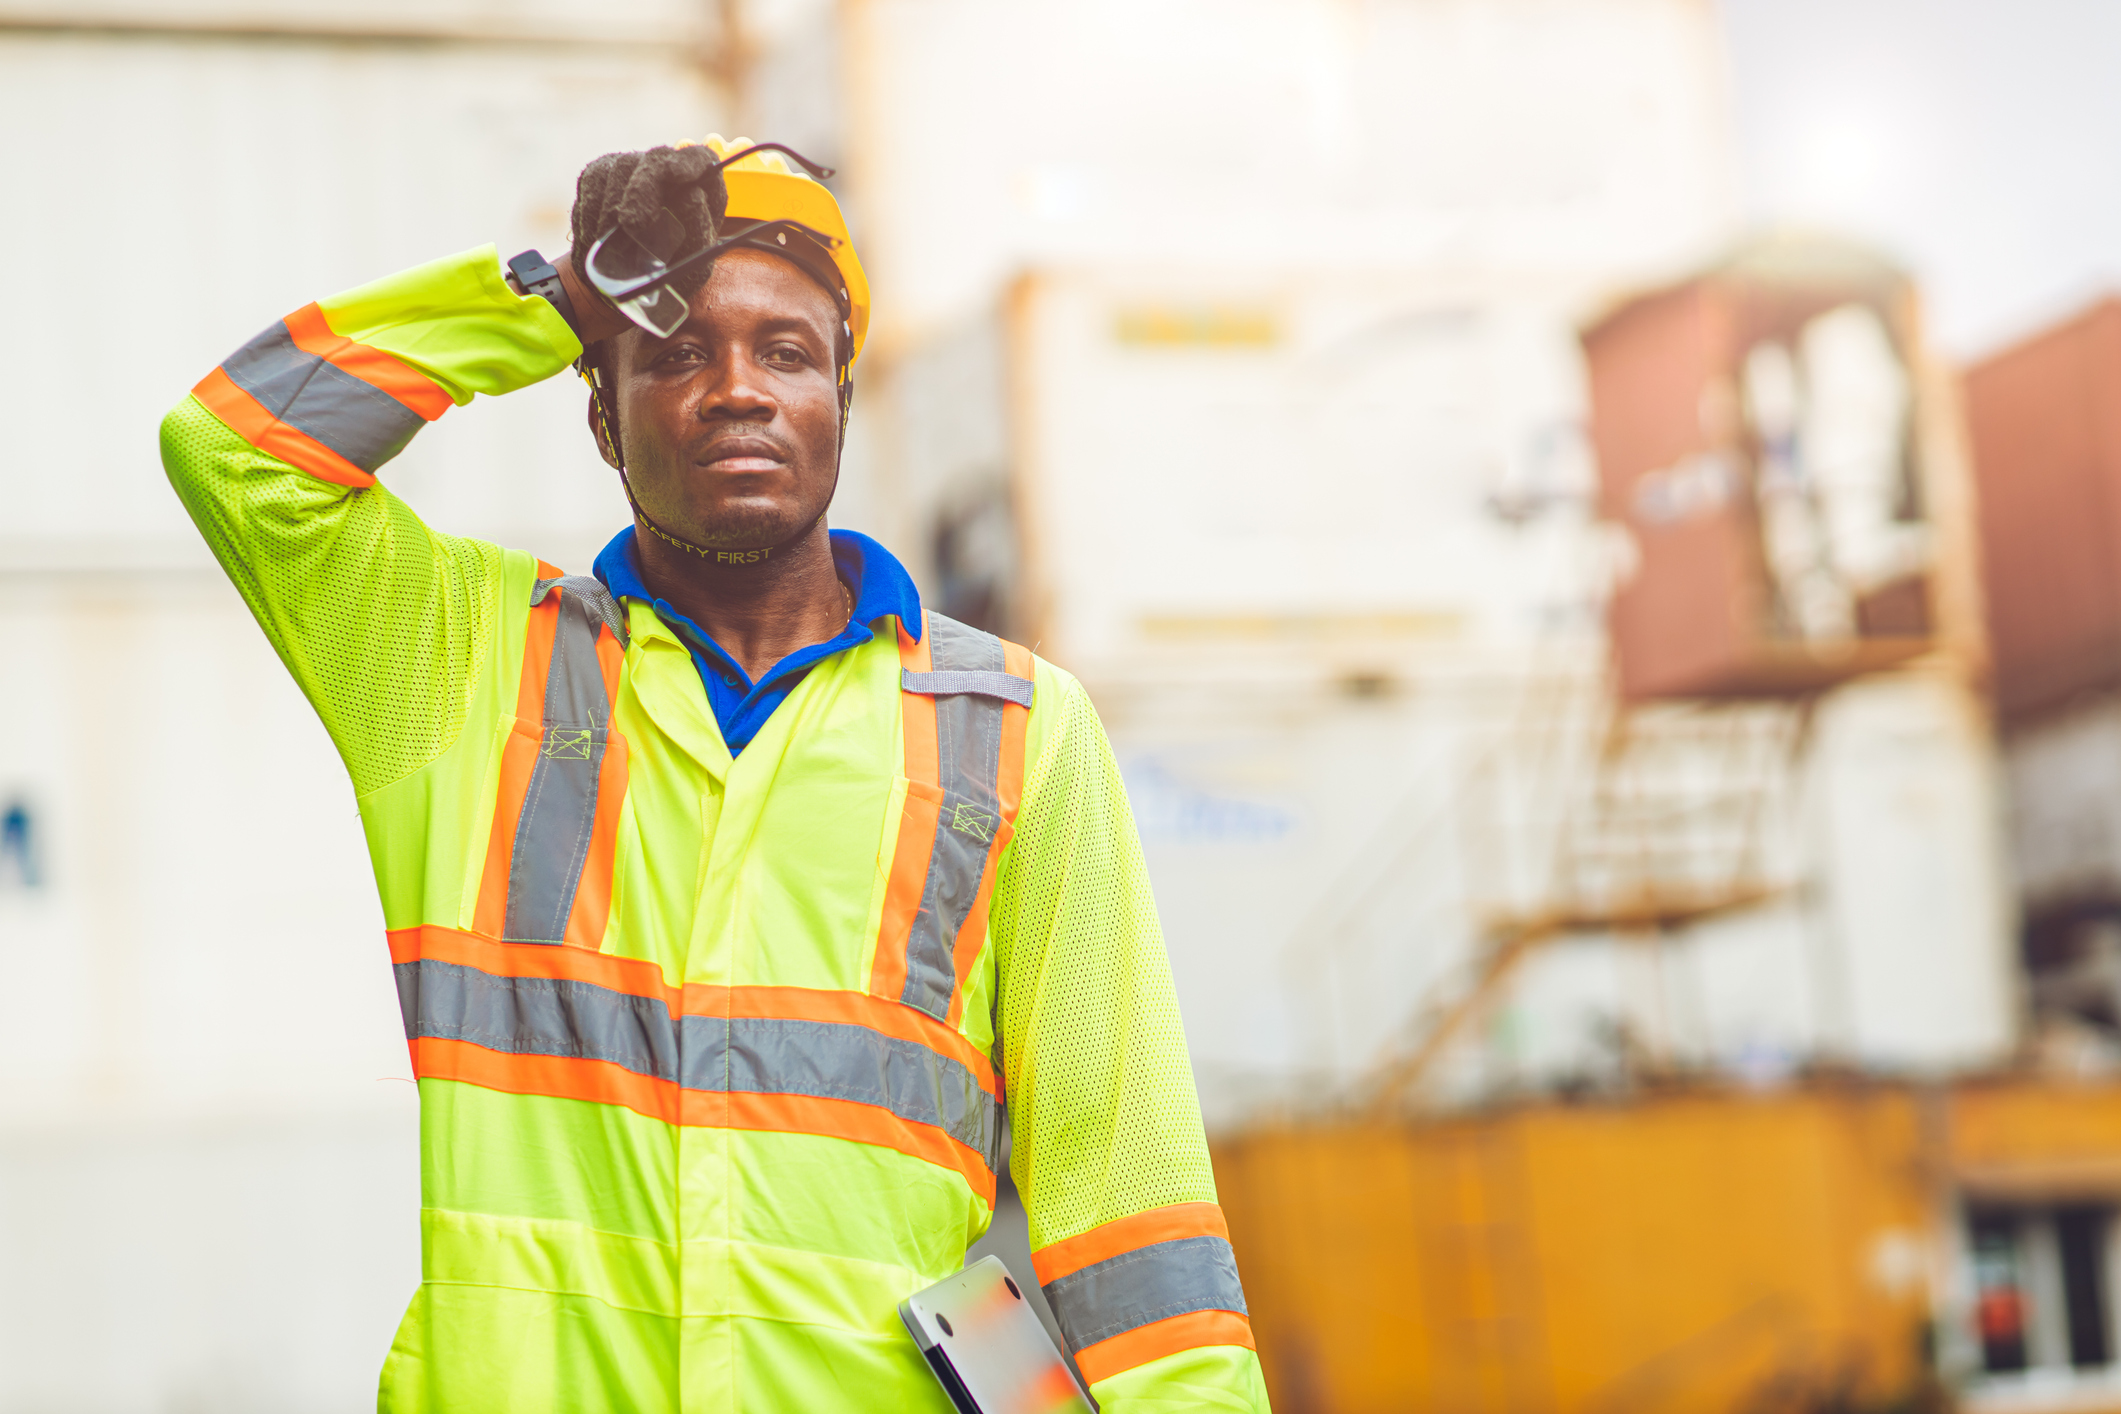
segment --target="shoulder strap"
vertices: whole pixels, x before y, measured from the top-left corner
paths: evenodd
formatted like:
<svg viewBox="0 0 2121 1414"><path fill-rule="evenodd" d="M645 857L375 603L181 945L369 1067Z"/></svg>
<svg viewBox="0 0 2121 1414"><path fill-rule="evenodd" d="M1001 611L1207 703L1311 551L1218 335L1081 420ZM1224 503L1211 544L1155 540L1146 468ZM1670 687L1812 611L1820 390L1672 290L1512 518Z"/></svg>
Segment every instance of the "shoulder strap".
<svg viewBox="0 0 2121 1414"><path fill-rule="evenodd" d="M1033 705L1035 684L1032 680L1004 672L969 670L918 672L902 669L902 687L904 691L936 696L965 694L991 696L1029 708Z"/></svg>
<svg viewBox="0 0 2121 1414"><path fill-rule="evenodd" d="M594 617L610 630L622 649L630 646L629 626L625 611L601 581L590 575L568 575L536 580L529 603L534 608L543 603L549 591L556 587L579 598L590 610Z"/></svg>

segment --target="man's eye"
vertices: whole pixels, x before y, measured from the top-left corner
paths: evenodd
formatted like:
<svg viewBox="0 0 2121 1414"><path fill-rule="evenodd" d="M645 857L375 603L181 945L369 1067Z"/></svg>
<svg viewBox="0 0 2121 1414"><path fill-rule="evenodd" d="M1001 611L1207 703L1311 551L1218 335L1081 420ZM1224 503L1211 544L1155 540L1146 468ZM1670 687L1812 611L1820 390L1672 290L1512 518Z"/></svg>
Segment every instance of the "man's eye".
<svg viewBox="0 0 2121 1414"><path fill-rule="evenodd" d="M657 362L664 365L673 364L695 363L701 361L704 356L698 348L690 345L681 345L667 350L659 356Z"/></svg>
<svg viewBox="0 0 2121 1414"><path fill-rule="evenodd" d="M778 345L768 350L765 356L767 361L784 366L799 366L810 362L808 352L796 345Z"/></svg>

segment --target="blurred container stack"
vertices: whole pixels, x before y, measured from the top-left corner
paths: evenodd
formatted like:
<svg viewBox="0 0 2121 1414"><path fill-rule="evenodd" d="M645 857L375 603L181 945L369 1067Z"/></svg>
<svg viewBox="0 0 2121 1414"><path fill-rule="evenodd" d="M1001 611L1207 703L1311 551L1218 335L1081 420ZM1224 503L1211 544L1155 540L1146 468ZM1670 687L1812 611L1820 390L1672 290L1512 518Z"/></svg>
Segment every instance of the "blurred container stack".
<svg viewBox="0 0 2121 1414"><path fill-rule="evenodd" d="M1873 254L1820 239L1751 242L1700 274L1593 314L1582 333L1604 524L1624 550L1607 610L1611 665L1581 747L1516 775L1559 795L1546 865L1488 898L1471 976L1422 1015L1415 1043L1379 1066L1355 1116L1334 1124L1256 1125L1223 1145L1235 1228L1254 1233L1272 1328L1293 1346L1283 1371L1302 1408L1600 1409L1880 1408L1957 1385L1990 1402L2015 1400L2032 1365L2083 1395L2069 1371L2110 1362L2102 1295L2081 1346L2068 1344L2069 1302L1998 1276L2022 1320L2016 1364L1994 1350L2003 1295L1974 1290L1974 1257L1996 1222L2036 1222L2025 1178L2097 1153L2121 1109L2111 1092L2057 1097L2038 1085L1949 1085L2008 1060L2015 1033L2009 885L1999 846L1994 742L1987 725L1969 481L1948 380L1924 353L1909 281ZM1609 1054L1559 1052L1437 1115L1435 1076L1456 1050L1496 1049L1604 1003ZM2105 1214L2086 1207L2055 1252L2088 1293L2105 1290ZM1423 1344L1412 1356L1356 1331L1396 1286ZM1323 1208L1306 1195L1343 1170L1363 1172L1364 1202ZM1617 970L1621 991L1598 992L1591 968ZM1363 1236L1334 1230L1349 1210L1366 1214Z"/></svg>
<svg viewBox="0 0 2121 1414"><path fill-rule="evenodd" d="M1278 1407L1311 1410L1850 1409L1959 1396L1978 1408L2102 1408L2114 1361L2109 1164L2121 1103L2111 1088L2026 1069L1969 453L1953 378L1923 344L1919 291L1887 258L1828 238L1734 239L1707 11L1693 5L1485 6L1362 5L1258 52L1239 25L1194 52L1158 49L1157 81L1066 104L1033 74L964 81L968 50L1047 43L1056 73L1095 35L1122 46L1172 17L1089 18L1064 33L966 7L877 3L856 10L862 217L886 250L890 336L867 383L870 481L889 537L915 554L946 609L1035 643L1088 681L1120 754L1155 875L1229 1213ZM965 195L975 171L1014 171L1010 198L977 210ZM1193 111L1226 114L1219 145L1201 139Z"/></svg>

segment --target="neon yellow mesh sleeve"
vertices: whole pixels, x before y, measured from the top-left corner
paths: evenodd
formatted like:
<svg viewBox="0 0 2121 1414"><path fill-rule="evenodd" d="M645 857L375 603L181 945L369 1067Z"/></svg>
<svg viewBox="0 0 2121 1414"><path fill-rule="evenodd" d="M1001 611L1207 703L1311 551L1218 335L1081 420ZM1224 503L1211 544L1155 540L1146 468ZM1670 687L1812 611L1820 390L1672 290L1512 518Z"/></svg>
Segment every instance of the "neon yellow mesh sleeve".
<svg viewBox="0 0 2121 1414"><path fill-rule="evenodd" d="M1016 834L996 884L996 938L1005 1080L1012 1119L1013 1173L1025 1196L1034 1250L1148 1208L1216 1198L1185 1041L1149 882L1120 775L1086 692L1068 679L1057 723L1028 773Z"/></svg>
<svg viewBox="0 0 2121 1414"><path fill-rule="evenodd" d="M1012 1174L1025 1200L1033 1251L1119 1219L1172 1204L1215 1201L1216 1193L1180 1016L1142 852L1118 769L1088 696L1074 679L1056 673L1065 690L1028 774L1016 834L997 879L994 912L1004 1077L1012 1128ZM1268 1407L1253 1352L1238 1346L1214 1346L1163 1357L1096 1384L1092 1391L1111 1414L1198 1408L1264 1411Z"/></svg>
<svg viewBox="0 0 2121 1414"><path fill-rule="evenodd" d="M166 416L160 433L164 466L182 502L336 742L360 794L407 776L445 752L461 732L475 679L491 644L504 551L490 544L436 534L382 485L358 489L319 479L252 445L193 395ZM565 368L580 346L545 300L519 298L502 282L492 246L433 262L317 303L334 334L389 354L424 373L459 403L524 386Z"/></svg>

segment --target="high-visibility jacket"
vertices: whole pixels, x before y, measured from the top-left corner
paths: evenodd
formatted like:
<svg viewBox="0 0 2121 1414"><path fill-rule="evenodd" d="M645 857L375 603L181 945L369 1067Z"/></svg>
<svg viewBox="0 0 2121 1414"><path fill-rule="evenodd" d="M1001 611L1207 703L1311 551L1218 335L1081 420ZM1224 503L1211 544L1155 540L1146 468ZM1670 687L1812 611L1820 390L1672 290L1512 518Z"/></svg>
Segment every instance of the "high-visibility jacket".
<svg viewBox="0 0 2121 1414"><path fill-rule="evenodd" d="M354 778L422 1099L424 1276L382 1371L381 1407L402 1412L948 1408L895 1314L900 1298L954 1270L990 1220L1001 1126L1007 1122L1040 1278L1094 1393L1109 1411L1266 1408L1142 859L1108 744L1079 684L1026 651L931 614L920 626L881 617L872 640L817 663L736 759L722 741L687 648L651 609L513 550L433 533L372 474L422 425L477 393L502 394L561 371L580 347L547 302L508 290L491 247L418 268L298 310L232 355L164 420L163 460L190 513L328 728Z"/></svg>

